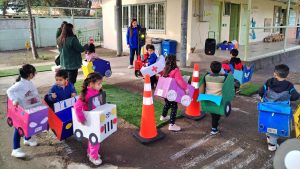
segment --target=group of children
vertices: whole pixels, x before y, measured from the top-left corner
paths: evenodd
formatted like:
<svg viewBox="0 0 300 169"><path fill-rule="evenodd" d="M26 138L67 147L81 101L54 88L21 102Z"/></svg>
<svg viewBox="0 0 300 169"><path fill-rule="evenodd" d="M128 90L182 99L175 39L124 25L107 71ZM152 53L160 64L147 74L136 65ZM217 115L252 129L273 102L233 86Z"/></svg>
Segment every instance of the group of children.
<svg viewBox="0 0 300 169"><path fill-rule="evenodd" d="M263 101L273 102L287 100L293 101L299 99L300 95L295 89L292 83L286 80L289 73L289 68L285 65L279 65L275 67L274 73L274 77L268 80L258 93L263 99ZM36 73L35 67L29 64L24 64L19 70L19 76L15 84L10 87L7 91L8 98L12 100L14 105L17 107L23 98L34 95L39 95L37 90L31 80L35 77ZM92 73L84 80L80 94L80 99L78 99L74 106L79 123L85 124L86 120L83 111L89 110L87 104L89 98L98 94L102 89L102 83L103 77L97 73ZM74 85L68 81L68 73L64 70L59 70L55 75L56 83L51 88L48 93L44 98L49 107L52 108L54 103L73 97L77 95ZM211 72L204 77L206 86L205 91L206 94L222 95L222 85L226 78L225 74L220 73L222 68L224 69L224 63L213 61L210 66ZM180 70L176 63L176 56L170 55L166 57L166 64L162 76L174 78L180 87L188 94L187 82L183 80ZM178 106L176 102L165 99L165 103L160 120L164 121L171 120L168 129L171 131L179 131L182 129L177 125L175 123ZM99 154L100 144L93 145L89 142L88 144L87 155L91 162L96 165L100 165L102 161ZM23 158L25 154L20 147L20 135L17 129L14 129L13 142L13 150L11 155L18 158ZM147 53L144 58L148 60L148 67L157 61L157 56L153 45L146 45ZM217 134L219 131L218 127L221 115L211 114L212 118L212 123L211 134ZM277 136L275 135L267 134L268 147L271 152L277 149ZM234 68L240 68L241 60L237 58L238 52L237 50L231 50L232 57L229 63L234 65ZM96 58L94 44L89 44L86 54L86 59L90 61ZM31 138L24 138L24 145L34 146L38 145L37 141ZM151 84L153 89L155 88L157 81L156 77L152 76L156 78L151 78ZM169 117L168 114L169 109L171 109L171 113Z"/></svg>

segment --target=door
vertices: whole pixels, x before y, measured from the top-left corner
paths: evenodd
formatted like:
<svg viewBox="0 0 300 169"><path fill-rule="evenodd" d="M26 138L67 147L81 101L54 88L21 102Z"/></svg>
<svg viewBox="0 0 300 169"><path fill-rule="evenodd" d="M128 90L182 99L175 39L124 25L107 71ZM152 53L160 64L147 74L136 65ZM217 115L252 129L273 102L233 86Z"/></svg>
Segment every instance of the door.
<svg viewBox="0 0 300 169"><path fill-rule="evenodd" d="M241 8L241 24L240 35L239 44L242 45L246 45L247 41L247 36L249 36L249 32L247 30L247 22L249 22L248 17L248 6L247 4L243 4Z"/></svg>
<svg viewBox="0 0 300 169"><path fill-rule="evenodd" d="M230 41L234 40L238 40L239 38L239 26L240 22L239 24L240 18L240 5L238 4L231 4L230 22L230 33L229 37L231 39L229 39Z"/></svg>
<svg viewBox="0 0 300 169"><path fill-rule="evenodd" d="M221 23L221 2L216 0L214 0L212 3L212 12L213 10L211 17L210 15L209 27L209 31L211 31L215 32L215 36L216 42L220 42L220 31L221 31L220 27ZM212 35L211 33L210 38L213 38L215 37L212 37Z"/></svg>

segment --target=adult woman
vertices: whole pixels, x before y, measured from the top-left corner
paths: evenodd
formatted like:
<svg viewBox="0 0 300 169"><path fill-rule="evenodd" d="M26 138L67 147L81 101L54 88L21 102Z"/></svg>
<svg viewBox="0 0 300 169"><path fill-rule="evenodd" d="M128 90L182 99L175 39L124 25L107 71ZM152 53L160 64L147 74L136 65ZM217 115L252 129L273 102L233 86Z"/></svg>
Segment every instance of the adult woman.
<svg viewBox="0 0 300 169"><path fill-rule="evenodd" d="M128 67L129 69L133 68L134 55L138 56L140 52L141 48L144 44L140 44L139 39L139 31L141 27L137 24L137 20L136 19L132 19L130 26L127 31L126 40L127 38L127 44L130 49L130 65Z"/></svg>
<svg viewBox="0 0 300 169"><path fill-rule="evenodd" d="M78 69L81 67L82 61L81 53L85 51L84 50L83 46L79 43L79 41L73 32L73 25L69 23L64 26L61 34L58 40L59 49L61 54L60 55L60 62L62 69L66 70L68 73L69 82L75 84L78 73Z"/></svg>

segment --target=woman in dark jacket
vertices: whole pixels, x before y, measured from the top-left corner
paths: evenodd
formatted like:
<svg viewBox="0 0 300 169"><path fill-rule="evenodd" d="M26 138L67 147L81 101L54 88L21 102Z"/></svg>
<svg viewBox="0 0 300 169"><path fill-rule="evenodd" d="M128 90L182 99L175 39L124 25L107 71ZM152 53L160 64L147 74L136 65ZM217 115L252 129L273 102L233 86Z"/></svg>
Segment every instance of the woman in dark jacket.
<svg viewBox="0 0 300 169"><path fill-rule="evenodd" d="M130 65L128 67L129 69L133 68L134 55L138 56L140 52L141 48L144 44L139 44L139 30L141 29L140 25L137 24L137 20L136 19L132 19L130 26L127 31L126 40L127 38L127 44L130 49Z"/></svg>
<svg viewBox="0 0 300 169"><path fill-rule="evenodd" d="M69 23L64 26L61 34L58 40L59 49L61 54L60 55L60 62L62 69L66 70L68 73L68 77L70 82L74 84L76 83L76 79L78 74L78 69L81 67L82 61L81 53L85 51L84 50L83 46L79 43L79 41L73 32L73 25Z"/></svg>

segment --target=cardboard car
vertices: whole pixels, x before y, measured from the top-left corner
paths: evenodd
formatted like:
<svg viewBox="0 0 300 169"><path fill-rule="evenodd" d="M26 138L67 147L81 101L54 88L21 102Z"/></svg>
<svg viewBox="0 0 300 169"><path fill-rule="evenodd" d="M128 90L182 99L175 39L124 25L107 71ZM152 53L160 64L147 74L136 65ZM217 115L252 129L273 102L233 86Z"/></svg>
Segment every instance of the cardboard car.
<svg viewBox="0 0 300 169"><path fill-rule="evenodd" d="M170 101L174 101L178 103L180 103L184 106L189 106L192 100L195 88L192 86L188 84L189 94L190 95L186 95L184 90L179 86L174 78L170 78L160 77L159 78L154 95L168 99Z"/></svg>
<svg viewBox="0 0 300 169"><path fill-rule="evenodd" d="M165 64L165 60L164 56L160 55L162 56L159 56L157 62L151 65L146 67L144 66L142 67L140 71L143 76L145 76L147 74L151 77L159 73L164 70Z"/></svg>
<svg viewBox="0 0 300 169"><path fill-rule="evenodd" d="M199 94L198 99L201 103L201 107L203 111L204 112L213 113L215 114L229 116L231 112L231 102L233 99L235 95L234 83L234 79L232 74L228 74L223 84L222 91L222 96L207 94L206 95L203 91ZM204 78L202 78L201 83L200 81L201 87L199 87L205 89L204 84Z"/></svg>
<svg viewBox="0 0 300 169"><path fill-rule="evenodd" d="M49 108L48 118L49 127L53 132L56 135L57 139L61 141L73 135L72 113L72 108L76 102L78 98L78 95L77 97L73 97L56 103L54 105L54 110L53 110Z"/></svg>
<svg viewBox="0 0 300 169"><path fill-rule="evenodd" d="M289 137L290 135L291 130L293 113L289 103L285 102L260 102L257 107L259 112L258 121L258 128L259 132L265 133L269 133L277 135L283 137Z"/></svg>
<svg viewBox="0 0 300 169"><path fill-rule="evenodd" d="M294 122L296 134L296 138L300 138L300 105L299 105L294 114Z"/></svg>
<svg viewBox="0 0 300 169"><path fill-rule="evenodd" d="M7 100L7 122L10 127L15 127L18 131L21 137L22 136L30 137L39 133L45 130L48 130L48 106L47 106L41 102L40 98L37 96L29 96L31 97L27 97L23 100L22 100L18 106L14 106L12 100L8 99Z"/></svg>
<svg viewBox="0 0 300 169"><path fill-rule="evenodd" d="M251 81L254 70L254 65L252 65L249 67L248 67L245 65L244 64L242 70L238 70L234 69L234 68L230 63L229 65L230 69L234 77L234 79L238 80L241 83L239 84L244 84ZM229 72L226 72L222 67L221 73L223 73L227 74Z"/></svg>
<svg viewBox="0 0 300 169"><path fill-rule="evenodd" d="M75 113L75 111L73 107L72 109L73 129L75 137L79 140L81 140L84 136L84 138L88 138L92 144L98 144L117 131L117 109L115 104L111 104L105 103L105 99L104 99L100 96L97 96L90 98L88 102L89 106L89 110L84 112L85 118L86 116L86 121L84 125L79 122ZM92 109L92 105L96 106L96 108Z"/></svg>
<svg viewBox="0 0 300 169"><path fill-rule="evenodd" d="M85 79L90 73L94 72L97 72L103 76L110 77L112 74L110 63L108 61L98 58L91 62L90 62L83 60L82 63L82 69Z"/></svg>

